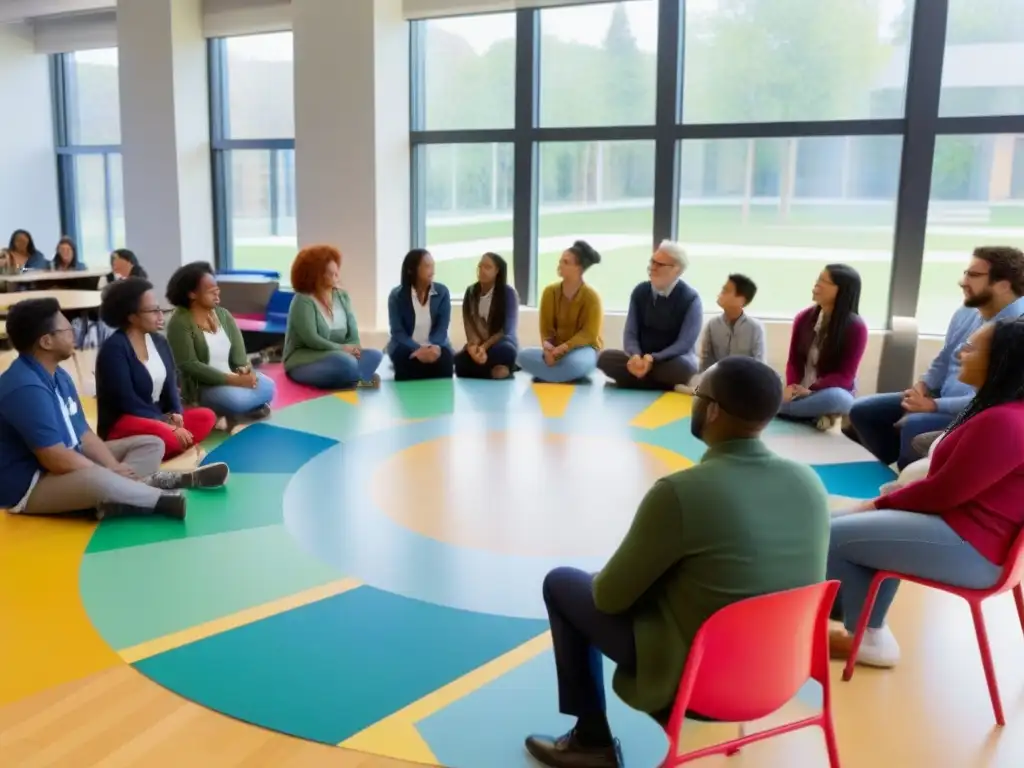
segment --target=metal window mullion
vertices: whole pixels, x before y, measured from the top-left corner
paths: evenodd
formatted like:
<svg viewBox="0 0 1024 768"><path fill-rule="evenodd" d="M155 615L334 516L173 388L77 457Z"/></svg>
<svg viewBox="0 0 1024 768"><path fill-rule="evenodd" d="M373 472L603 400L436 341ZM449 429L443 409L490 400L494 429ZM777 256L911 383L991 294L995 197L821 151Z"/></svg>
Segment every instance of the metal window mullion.
<svg viewBox="0 0 1024 768"><path fill-rule="evenodd" d="M676 127L681 115L681 95L685 15L684 0L659 0L658 17L656 100L654 202L653 215L653 244L676 237L679 201L678 143L676 137Z"/></svg>
<svg viewBox="0 0 1024 768"><path fill-rule="evenodd" d="M104 217L106 234L106 251L113 251L114 247L114 229L112 203L112 186L110 162L111 154L102 154L103 170Z"/></svg>
<svg viewBox="0 0 1024 768"><path fill-rule="evenodd" d="M515 86L513 208L513 278L521 303L532 306L536 304L537 246L537 230L538 148L533 137L537 122L539 94L539 12L535 9L520 9L516 14Z"/></svg>
<svg viewBox="0 0 1024 768"><path fill-rule="evenodd" d="M939 108L949 2L945 0L931 0L915 3L908 65L905 116L905 131L903 139L890 286L888 324L891 328L893 317L912 317L916 315L921 281L936 136L939 122Z"/></svg>

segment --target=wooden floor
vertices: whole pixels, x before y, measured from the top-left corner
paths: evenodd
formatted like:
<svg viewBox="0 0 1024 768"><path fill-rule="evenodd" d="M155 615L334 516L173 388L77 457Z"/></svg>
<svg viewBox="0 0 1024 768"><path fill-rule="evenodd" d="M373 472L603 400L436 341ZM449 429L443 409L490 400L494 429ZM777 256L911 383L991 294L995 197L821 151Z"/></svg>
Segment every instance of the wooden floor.
<svg viewBox="0 0 1024 768"><path fill-rule="evenodd" d="M900 667L887 671L859 668L851 683L840 682L840 666L833 665L833 698L843 768L922 767L955 768L1015 768L1024 765L1024 637L1009 595L990 601L986 613L1007 720L1006 728L995 727L968 608L953 597L905 584L897 598L890 620L904 652ZM124 663L60 684L0 707L0 766L12 768L108 766L215 766L219 768L270 766L340 766L344 768L390 768L414 764L300 740L249 725L206 709L166 690ZM734 758L710 758L699 765L745 768L798 768L827 765L821 734L809 730L750 747ZM688 723L684 747L694 747L732 736L731 727ZM806 706L798 701L753 730L804 714ZM25 630L0 615L0 634L11 636ZM20 663L13 655L0 655L0 676ZM63 654L75 655L77 648L55 637L54 646ZM13 590L10 571L1 576ZM92 392L91 381L84 381L83 391ZM479 768L495 768L503 763L496 761ZM91 371L91 361L85 359L82 368ZM59 617L52 617L57 635Z"/></svg>

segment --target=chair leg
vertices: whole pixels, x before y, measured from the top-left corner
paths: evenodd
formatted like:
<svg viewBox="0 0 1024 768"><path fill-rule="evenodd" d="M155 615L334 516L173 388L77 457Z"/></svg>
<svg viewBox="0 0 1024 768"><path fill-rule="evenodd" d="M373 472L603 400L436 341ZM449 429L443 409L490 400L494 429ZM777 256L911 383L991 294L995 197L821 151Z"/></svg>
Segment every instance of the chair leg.
<svg viewBox="0 0 1024 768"><path fill-rule="evenodd" d="M744 738L746 735L746 730L745 723L740 723L738 727L738 738ZM740 752L740 747L735 747L729 749L726 753L726 757L730 757Z"/></svg>
<svg viewBox="0 0 1024 768"><path fill-rule="evenodd" d="M825 712L822 723L829 761L830 768L840 768L840 761L836 736L833 721L830 712Z"/></svg>
<svg viewBox="0 0 1024 768"><path fill-rule="evenodd" d="M1021 584L1018 584L1013 590L1014 597L1017 609L1018 616L1022 627L1022 631L1024 631L1024 591Z"/></svg>
<svg viewBox="0 0 1024 768"><path fill-rule="evenodd" d="M1000 726L1005 726L1005 721L987 633L980 602L971 602L970 604L983 664L996 722Z"/></svg>
<svg viewBox="0 0 1024 768"><path fill-rule="evenodd" d="M844 668L842 677L843 681L848 681L852 678L859 649L865 635L878 591L884 579L881 575L876 575L869 586L868 592L858 620L849 657Z"/></svg>

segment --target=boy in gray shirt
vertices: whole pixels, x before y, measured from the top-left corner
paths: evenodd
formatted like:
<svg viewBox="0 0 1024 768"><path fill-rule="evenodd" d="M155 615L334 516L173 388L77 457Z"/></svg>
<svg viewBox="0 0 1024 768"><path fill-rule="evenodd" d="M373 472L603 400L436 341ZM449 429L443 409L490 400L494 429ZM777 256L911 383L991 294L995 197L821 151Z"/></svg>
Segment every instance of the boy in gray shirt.
<svg viewBox="0 0 1024 768"><path fill-rule="evenodd" d="M753 300L757 289L755 283L747 276L740 274L730 274L717 299L717 304L723 310L722 314L711 319L704 330L700 369L700 373L726 357L736 355L750 357L766 363L766 345L764 328L760 321L746 314L744 309Z"/></svg>

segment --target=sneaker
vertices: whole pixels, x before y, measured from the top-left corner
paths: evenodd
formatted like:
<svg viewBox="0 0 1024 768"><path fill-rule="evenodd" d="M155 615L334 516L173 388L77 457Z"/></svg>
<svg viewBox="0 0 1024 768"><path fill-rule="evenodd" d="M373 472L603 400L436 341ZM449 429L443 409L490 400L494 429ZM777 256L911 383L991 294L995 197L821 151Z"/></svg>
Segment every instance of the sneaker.
<svg viewBox="0 0 1024 768"><path fill-rule="evenodd" d="M856 660L857 664L878 668L894 668L900 660L900 647L895 637L887 625L877 629L867 629L861 643ZM851 654L854 637L844 629L831 631L828 639L831 659L847 660Z"/></svg>
<svg viewBox="0 0 1024 768"><path fill-rule="evenodd" d="M158 515L178 520L184 520L186 515L186 499L180 492L172 491L161 495L155 507L149 508L113 502L103 502L96 507L95 516L98 521L124 517L136 517Z"/></svg>
<svg viewBox="0 0 1024 768"><path fill-rule="evenodd" d="M674 391L678 393L692 396L695 392L695 388L687 384L680 384L674 386Z"/></svg>
<svg viewBox="0 0 1024 768"><path fill-rule="evenodd" d="M155 473L146 480L149 485L164 490L197 489L222 487L226 482L229 476L229 469L226 463L219 462L200 467L190 472L169 472L163 471Z"/></svg>
<svg viewBox="0 0 1024 768"><path fill-rule="evenodd" d="M379 374L373 374L370 380L361 380L356 384L357 388L377 389L380 387L381 381Z"/></svg>
<svg viewBox="0 0 1024 768"><path fill-rule="evenodd" d="M833 430L842 417L837 414L827 414L819 417L815 424L816 429L820 431L825 432Z"/></svg>

